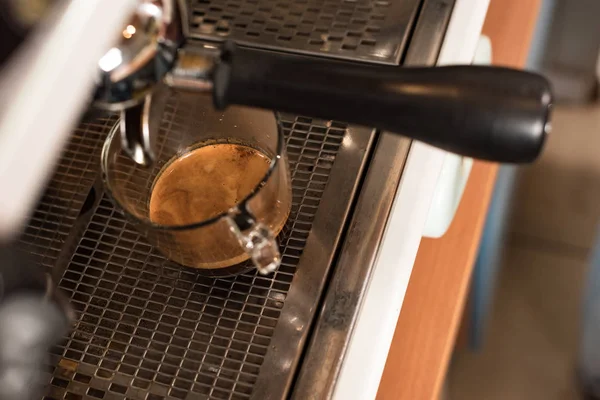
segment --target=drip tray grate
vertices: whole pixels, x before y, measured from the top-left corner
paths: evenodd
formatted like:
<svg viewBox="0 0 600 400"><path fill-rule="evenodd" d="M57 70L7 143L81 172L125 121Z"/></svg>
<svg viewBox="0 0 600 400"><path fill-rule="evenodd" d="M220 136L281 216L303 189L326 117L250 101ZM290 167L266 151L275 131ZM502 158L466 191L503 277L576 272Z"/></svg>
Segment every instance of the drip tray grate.
<svg viewBox="0 0 600 400"><path fill-rule="evenodd" d="M90 120L81 124L73 133L70 141L63 153L53 177L28 225L24 230L20 238L19 247L30 254L33 260L47 269L54 267L74 225L97 175L102 144L109 131L117 119L113 117Z"/></svg>
<svg viewBox="0 0 600 400"><path fill-rule="evenodd" d="M290 1L254 0L189 0L190 8L190 33L193 38L219 40L231 39L237 42L274 49L301 52L324 56L362 60L381 63L398 64L421 0L312 0Z"/></svg>
<svg viewBox="0 0 600 400"><path fill-rule="evenodd" d="M105 197L101 199L59 283L78 313L78 318L71 334L51 350L51 375L45 396L50 399L98 398L105 399L163 399L250 399L281 314L335 160L341 148L347 128L346 124L288 115L279 115L285 135L293 183L293 203L290 217L280 236L283 258L282 267L272 275L265 277L252 272L226 279L215 279L199 276L194 270L177 266L154 251Z"/></svg>

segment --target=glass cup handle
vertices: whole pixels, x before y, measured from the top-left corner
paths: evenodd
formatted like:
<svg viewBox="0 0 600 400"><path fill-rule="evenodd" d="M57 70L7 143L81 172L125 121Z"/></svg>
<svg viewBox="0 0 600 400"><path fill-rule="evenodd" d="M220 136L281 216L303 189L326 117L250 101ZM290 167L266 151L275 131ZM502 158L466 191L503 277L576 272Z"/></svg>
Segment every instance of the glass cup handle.
<svg viewBox="0 0 600 400"><path fill-rule="evenodd" d="M235 235L243 249L250 257L253 263L258 270L260 274L265 275L273 272L281 265L281 256L277 242L272 232L265 224L258 222L252 213L246 207L240 207L235 211L230 213L227 219L231 232Z"/></svg>

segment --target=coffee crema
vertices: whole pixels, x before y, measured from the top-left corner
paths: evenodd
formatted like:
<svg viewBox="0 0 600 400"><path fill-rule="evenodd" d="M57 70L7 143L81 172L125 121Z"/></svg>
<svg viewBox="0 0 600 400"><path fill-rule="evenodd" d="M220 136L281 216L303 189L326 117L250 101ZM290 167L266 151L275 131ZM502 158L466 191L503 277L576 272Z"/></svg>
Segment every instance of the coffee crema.
<svg viewBox="0 0 600 400"><path fill-rule="evenodd" d="M157 176L154 181L149 203L149 218L154 223L166 226L182 226L203 222L224 213L245 199L259 186L269 170L271 159L257 149L240 144L220 143L195 148L169 162ZM169 258L184 265L197 268L222 268L242 262L249 258L231 232L226 221L222 219L213 224L179 231L173 231L170 235L169 244L164 246L158 245L159 249L163 250ZM251 210L257 219L268 225L273 234L277 235L284 225L289 213L291 202L290 196L285 194L290 189L281 187L278 183L263 185L249 203Z"/></svg>
<svg viewBox="0 0 600 400"><path fill-rule="evenodd" d="M149 211L150 219L155 223L163 225L186 225L201 222L216 216L230 209L250 194L266 175L270 165L270 159L259 151L251 147L237 144L214 144L195 149L169 163L157 177L154 183L151 195Z"/></svg>

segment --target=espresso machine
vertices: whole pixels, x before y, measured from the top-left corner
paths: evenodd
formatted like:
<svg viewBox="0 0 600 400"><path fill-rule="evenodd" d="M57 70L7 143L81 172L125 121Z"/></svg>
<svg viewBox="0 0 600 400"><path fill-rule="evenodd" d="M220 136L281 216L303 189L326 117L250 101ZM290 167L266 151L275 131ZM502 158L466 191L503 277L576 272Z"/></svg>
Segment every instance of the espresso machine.
<svg viewBox="0 0 600 400"><path fill-rule="evenodd" d="M352 259L343 242L351 237L354 205L369 198L375 210L398 180L413 139L445 150L494 162L531 163L540 153L550 126L551 91L545 78L531 73L501 68L463 66L433 67L453 8L453 0L337 0L319 1L205 0L33 1L38 12L28 15L16 1L5 0L4 15L13 39L3 52L0 86L6 94L0 106L0 185L3 189L0 231L0 399L34 398L42 393L50 399L95 398L266 399L324 397L330 394L354 311L359 307L361 294L336 273L340 260ZM98 160L103 141L114 124L120 125L122 151L140 165L153 165L154 135L164 124L183 117L169 95L174 90L212 98L216 109L239 105L276 110L285 137L292 173L294 205L280 240L282 259L279 270L265 277L253 272L226 279L205 278L163 259L139 236L106 197L100 183ZM366 174L375 171L390 184L378 193L360 191L370 187ZM323 306L321 298L343 287L332 307ZM368 276L369 264L356 264L356 277ZM383 135L400 134L383 150ZM338 344L325 346L318 338L338 338ZM375 255L377 244L365 238L368 251Z"/></svg>

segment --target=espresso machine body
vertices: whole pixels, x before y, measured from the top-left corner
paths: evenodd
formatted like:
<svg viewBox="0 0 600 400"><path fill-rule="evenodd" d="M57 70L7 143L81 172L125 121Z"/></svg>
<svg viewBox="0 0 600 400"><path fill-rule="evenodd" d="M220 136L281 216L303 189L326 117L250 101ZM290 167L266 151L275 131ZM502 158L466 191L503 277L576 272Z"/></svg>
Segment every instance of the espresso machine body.
<svg viewBox="0 0 600 400"><path fill-rule="evenodd" d="M47 124L57 144L47 149L59 159L40 197L34 189L14 194L39 200L32 215L24 205L18 212L32 217L22 230L19 216L1 236L4 247L1 276L11 277L11 291L0 291L0 319L20 311L45 324L38 338L21 344L45 349L52 342L47 358L36 352L25 364L32 368L19 375L41 381L45 398L169 398L260 399L301 398L312 389L319 399L331 393L351 326L351 317L361 300L359 288L343 294L334 313L320 315L319 303L327 287L337 287L336 263L349 224L354 204L367 198L374 209L391 207L388 196L396 189L413 138L464 155L502 162L531 162L539 155L549 128L551 94L545 78L521 71L467 66L433 68L455 2L447 0L337 0L296 2L191 0L118 0L100 21L114 30L116 40L96 38L99 49L84 56L94 60L95 72L85 78L76 105L63 112L77 115ZM281 266L268 277L251 272L227 279L208 279L165 259L141 238L103 192L99 168L100 149L111 128L120 123L122 151L142 166L153 164L153 136L157 129L177 129L177 124L188 122L195 105L181 105L170 91L184 91L212 98L216 109L234 104L274 110L284 135L291 170L293 203L289 220L280 235ZM343 339L327 353L311 342L311 329L318 324L320 333L337 335ZM379 175L390 185L369 193L359 191L368 170ZM20 48L37 37L27 29L7 54L7 72ZM17 167L8 181L11 164L0 162L0 184L10 187L21 172ZM27 299L16 309L9 293L25 293L48 308L33 308ZM14 331L0 333L0 363L19 364L11 354L2 351L3 338L14 338ZM97 112L86 114L75 129L64 135L64 127L77 121L90 104ZM52 21L67 21L72 7L64 5ZM27 279L10 273L18 265L29 265ZM0 104L3 128L6 124L12 108ZM89 26L97 30L93 16L102 12L88 8ZM372 265L364 262L356 276L367 276ZM28 398L36 391L31 388L12 398ZM365 238L375 256L378 241ZM44 182L44 173L31 174L30 178ZM327 371L315 372L315 365L327 365ZM46 32L58 34L60 29L49 27Z"/></svg>

